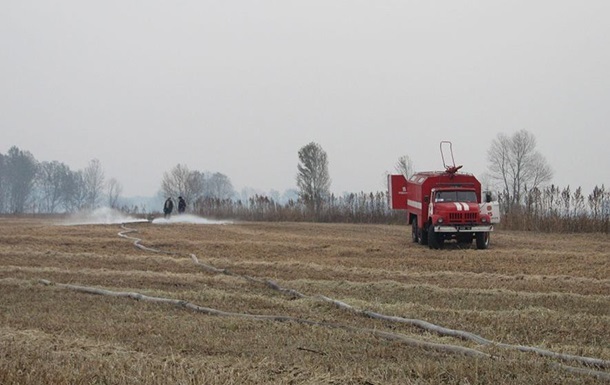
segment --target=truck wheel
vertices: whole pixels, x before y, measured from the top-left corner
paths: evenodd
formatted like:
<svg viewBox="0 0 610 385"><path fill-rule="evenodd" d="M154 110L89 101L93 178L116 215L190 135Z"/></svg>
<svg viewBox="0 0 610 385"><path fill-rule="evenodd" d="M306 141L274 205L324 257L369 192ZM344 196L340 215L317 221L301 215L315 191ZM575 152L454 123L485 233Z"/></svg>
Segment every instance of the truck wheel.
<svg viewBox="0 0 610 385"><path fill-rule="evenodd" d="M418 241L420 245L428 245L428 232L422 228L420 230L419 227L417 231L418 235Z"/></svg>
<svg viewBox="0 0 610 385"><path fill-rule="evenodd" d="M419 239L418 234L417 221L415 220L413 220L412 225L412 240L414 243L418 243Z"/></svg>
<svg viewBox="0 0 610 385"><path fill-rule="evenodd" d="M442 235L437 234L434 230L434 226L430 225L428 229L428 244L431 249L439 249L443 248L444 242L444 238L443 240Z"/></svg>
<svg viewBox="0 0 610 385"><path fill-rule="evenodd" d="M487 249L489 245L489 242L490 236L488 232L479 232L475 234L476 244L476 248L479 249Z"/></svg>

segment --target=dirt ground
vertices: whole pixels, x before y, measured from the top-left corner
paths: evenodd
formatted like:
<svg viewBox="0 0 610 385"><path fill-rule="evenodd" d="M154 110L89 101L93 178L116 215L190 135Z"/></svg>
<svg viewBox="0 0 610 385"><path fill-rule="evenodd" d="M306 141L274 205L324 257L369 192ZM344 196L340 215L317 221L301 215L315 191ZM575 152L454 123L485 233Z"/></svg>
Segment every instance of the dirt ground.
<svg viewBox="0 0 610 385"><path fill-rule="evenodd" d="M495 231L488 250L451 246L435 251L411 242L408 226L294 223L166 224L141 223L98 225L66 225L59 219L0 218L0 384L534 384L593 384L610 382L610 236L597 234L576 235ZM453 335L446 330L472 333L480 339Z"/></svg>

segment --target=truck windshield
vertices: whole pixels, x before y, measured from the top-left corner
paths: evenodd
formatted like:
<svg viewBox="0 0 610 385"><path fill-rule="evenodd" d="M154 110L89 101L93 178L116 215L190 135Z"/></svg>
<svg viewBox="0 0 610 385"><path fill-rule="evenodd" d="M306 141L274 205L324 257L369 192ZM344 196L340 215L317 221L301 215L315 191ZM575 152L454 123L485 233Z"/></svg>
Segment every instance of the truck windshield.
<svg viewBox="0 0 610 385"><path fill-rule="evenodd" d="M472 191L440 191L436 193L435 202L477 202L476 192Z"/></svg>

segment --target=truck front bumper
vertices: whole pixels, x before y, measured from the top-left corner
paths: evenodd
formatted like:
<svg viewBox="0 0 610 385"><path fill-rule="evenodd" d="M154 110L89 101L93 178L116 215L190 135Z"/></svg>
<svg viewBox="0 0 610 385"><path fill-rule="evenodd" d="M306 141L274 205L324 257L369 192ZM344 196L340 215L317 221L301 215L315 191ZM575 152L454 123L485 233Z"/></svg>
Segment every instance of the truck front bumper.
<svg viewBox="0 0 610 385"><path fill-rule="evenodd" d="M489 232L493 231L493 225L460 225L448 226L438 225L434 227L434 231L438 233L446 233L475 232Z"/></svg>

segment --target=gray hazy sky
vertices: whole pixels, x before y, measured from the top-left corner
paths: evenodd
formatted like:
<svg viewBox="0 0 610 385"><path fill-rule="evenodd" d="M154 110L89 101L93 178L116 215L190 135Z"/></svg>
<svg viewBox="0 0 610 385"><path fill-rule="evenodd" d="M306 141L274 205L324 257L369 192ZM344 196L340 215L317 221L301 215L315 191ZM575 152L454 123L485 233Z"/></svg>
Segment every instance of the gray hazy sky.
<svg viewBox="0 0 610 385"><path fill-rule="evenodd" d="M439 141L452 140L456 163L465 165L463 170L480 176L487 167L486 153L493 138L525 128L536 136L539 150L555 170L554 184L580 186L589 194L594 184L610 186L610 1L460 1L262 0L240 1L72 0L56 1L0 0L0 152L5 154L12 145L31 151L38 160L59 160L74 170L84 168L92 158L100 159L107 178L114 177L124 186L124 195L155 195L164 173L180 162L193 170L221 172L229 176L237 190L246 187L282 190L295 187L299 148L314 140L327 151L333 192L384 190L384 172L393 170L399 156L409 154L417 170L440 169Z"/></svg>

